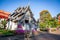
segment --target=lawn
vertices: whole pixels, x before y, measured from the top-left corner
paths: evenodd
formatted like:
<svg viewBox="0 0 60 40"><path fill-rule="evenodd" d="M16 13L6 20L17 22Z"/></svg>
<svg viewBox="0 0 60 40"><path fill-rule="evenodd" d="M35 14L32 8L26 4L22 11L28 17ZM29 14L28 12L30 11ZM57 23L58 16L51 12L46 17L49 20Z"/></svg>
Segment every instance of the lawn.
<svg viewBox="0 0 60 40"><path fill-rule="evenodd" d="M3 30L5 29L1 30L0 31L0 35L10 35L14 34L13 31L7 30Z"/></svg>

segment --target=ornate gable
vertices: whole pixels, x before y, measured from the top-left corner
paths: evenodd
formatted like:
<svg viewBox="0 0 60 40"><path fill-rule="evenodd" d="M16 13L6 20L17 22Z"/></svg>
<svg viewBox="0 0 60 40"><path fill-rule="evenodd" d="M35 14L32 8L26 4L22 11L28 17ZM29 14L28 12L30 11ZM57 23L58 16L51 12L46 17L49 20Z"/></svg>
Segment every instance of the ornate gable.
<svg viewBox="0 0 60 40"><path fill-rule="evenodd" d="M35 19L34 18L29 6L26 7L21 7L17 8L11 16L12 17L13 17L12 21L20 23L22 23L20 22L24 23L24 21L28 20L30 24L31 23L36 25L37 24Z"/></svg>

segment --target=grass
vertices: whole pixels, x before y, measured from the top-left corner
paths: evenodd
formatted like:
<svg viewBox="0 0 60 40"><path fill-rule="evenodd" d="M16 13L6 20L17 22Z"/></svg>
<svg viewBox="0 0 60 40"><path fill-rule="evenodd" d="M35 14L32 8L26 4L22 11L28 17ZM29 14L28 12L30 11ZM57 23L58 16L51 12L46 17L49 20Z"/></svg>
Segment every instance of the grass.
<svg viewBox="0 0 60 40"><path fill-rule="evenodd" d="M13 32L9 30L0 30L0 35L9 35L13 34Z"/></svg>
<svg viewBox="0 0 60 40"><path fill-rule="evenodd" d="M48 29L44 28L41 28L40 31L44 31L48 32Z"/></svg>

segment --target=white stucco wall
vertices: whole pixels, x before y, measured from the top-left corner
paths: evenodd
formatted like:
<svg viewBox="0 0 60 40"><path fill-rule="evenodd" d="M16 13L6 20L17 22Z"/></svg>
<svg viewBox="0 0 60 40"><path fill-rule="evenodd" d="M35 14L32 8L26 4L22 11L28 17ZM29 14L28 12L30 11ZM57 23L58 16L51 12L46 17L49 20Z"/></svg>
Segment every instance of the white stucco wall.
<svg viewBox="0 0 60 40"><path fill-rule="evenodd" d="M11 22L13 21L9 21L7 24L7 25L6 29L11 30L16 30L17 28L17 23Z"/></svg>

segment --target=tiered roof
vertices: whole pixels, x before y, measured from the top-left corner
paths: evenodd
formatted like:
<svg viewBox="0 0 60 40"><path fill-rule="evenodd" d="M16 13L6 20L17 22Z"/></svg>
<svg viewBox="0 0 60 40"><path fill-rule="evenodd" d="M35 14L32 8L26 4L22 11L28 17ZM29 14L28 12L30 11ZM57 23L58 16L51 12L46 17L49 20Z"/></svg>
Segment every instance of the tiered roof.
<svg viewBox="0 0 60 40"><path fill-rule="evenodd" d="M9 12L6 12L2 10L0 10L0 18L3 18L8 19L8 18L10 14Z"/></svg>
<svg viewBox="0 0 60 40"><path fill-rule="evenodd" d="M20 20L24 15L24 13L25 15L28 10L31 15L30 16L34 19L32 20L36 21L33 17L33 15L31 11L29 6L25 7L20 7L15 10L11 16L14 20ZM17 19L17 17L18 17L18 18Z"/></svg>

